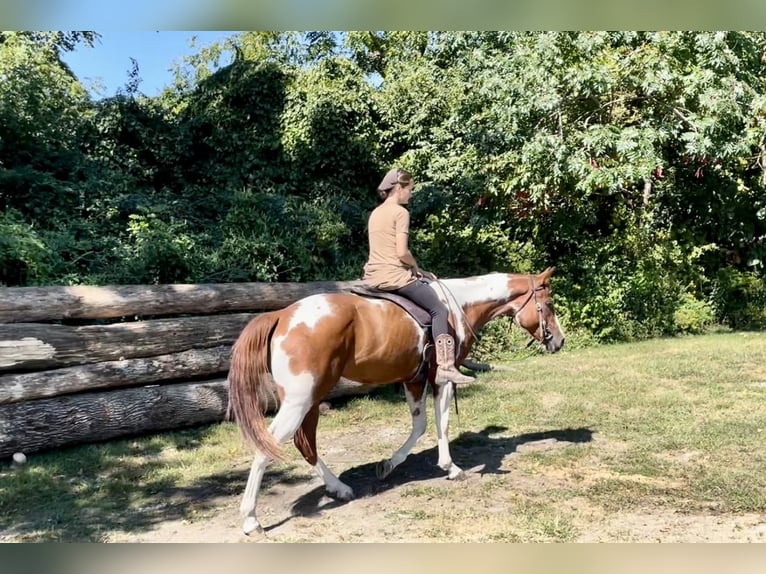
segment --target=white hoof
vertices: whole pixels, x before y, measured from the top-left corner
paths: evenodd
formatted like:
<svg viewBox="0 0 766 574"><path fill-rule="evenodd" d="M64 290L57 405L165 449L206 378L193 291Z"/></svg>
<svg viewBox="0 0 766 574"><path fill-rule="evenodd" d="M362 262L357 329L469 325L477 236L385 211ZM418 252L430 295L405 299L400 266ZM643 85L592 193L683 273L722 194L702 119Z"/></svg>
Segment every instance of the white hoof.
<svg viewBox="0 0 766 574"><path fill-rule="evenodd" d="M249 535L255 532L261 533L263 532L263 528L255 517L250 516L245 519L243 526L243 531L245 535Z"/></svg>
<svg viewBox="0 0 766 574"><path fill-rule="evenodd" d="M350 500L354 498L354 493L352 489L347 485L342 483L332 489L328 489L328 493L332 496L337 499L346 501Z"/></svg>
<svg viewBox="0 0 766 574"><path fill-rule="evenodd" d="M455 465L453 465L449 470L447 478L449 480L454 480L458 481L467 478L463 470Z"/></svg>
<svg viewBox="0 0 766 574"><path fill-rule="evenodd" d="M378 479L384 479L391 474L393 470L393 466L389 460L379 462L376 466L376 475Z"/></svg>

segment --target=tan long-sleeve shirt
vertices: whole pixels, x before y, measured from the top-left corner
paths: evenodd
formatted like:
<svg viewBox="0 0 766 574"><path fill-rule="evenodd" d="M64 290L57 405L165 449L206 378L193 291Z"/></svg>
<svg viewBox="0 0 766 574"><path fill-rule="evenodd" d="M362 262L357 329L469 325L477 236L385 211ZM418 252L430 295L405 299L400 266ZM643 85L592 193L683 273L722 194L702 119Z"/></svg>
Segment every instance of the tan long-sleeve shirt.
<svg viewBox="0 0 766 574"><path fill-rule="evenodd" d="M399 234L409 234L409 227L410 219L408 210L399 204L384 203L373 210L368 221L369 257L364 269L363 281L371 286L386 290L396 289L405 286L416 279L412 269L400 260L397 254L396 239Z"/></svg>

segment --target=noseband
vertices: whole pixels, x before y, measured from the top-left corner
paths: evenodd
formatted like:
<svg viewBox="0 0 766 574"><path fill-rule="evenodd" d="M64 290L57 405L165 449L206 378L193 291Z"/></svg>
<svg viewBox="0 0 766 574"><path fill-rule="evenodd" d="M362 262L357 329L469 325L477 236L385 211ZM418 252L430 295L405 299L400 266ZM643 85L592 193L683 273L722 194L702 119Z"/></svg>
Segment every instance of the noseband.
<svg viewBox="0 0 766 574"><path fill-rule="evenodd" d="M544 317L541 304L537 298L537 292L546 289L545 285L535 286L534 279L530 278L530 294L518 310L515 311L514 318L517 324L521 326L517 317L528 303L534 298L534 301L539 318L539 327L540 325L542 335L541 342L545 345L554 337L549 329ZM527 348L534 343L536 339L532 338L527 345Z"/></svg>

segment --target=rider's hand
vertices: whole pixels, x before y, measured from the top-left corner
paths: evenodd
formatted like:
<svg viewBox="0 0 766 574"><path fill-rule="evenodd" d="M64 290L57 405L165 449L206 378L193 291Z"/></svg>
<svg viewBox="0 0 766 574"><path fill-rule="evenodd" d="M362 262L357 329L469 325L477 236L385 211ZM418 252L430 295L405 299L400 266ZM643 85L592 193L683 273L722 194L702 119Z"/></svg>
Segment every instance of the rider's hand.
<svg viewBox="0 0 766 574"><path fill-rule="evenodd" d="M432 281L436 281L438 277L434 274L426 271L420 270L420 275L423 277Z"/></svg>

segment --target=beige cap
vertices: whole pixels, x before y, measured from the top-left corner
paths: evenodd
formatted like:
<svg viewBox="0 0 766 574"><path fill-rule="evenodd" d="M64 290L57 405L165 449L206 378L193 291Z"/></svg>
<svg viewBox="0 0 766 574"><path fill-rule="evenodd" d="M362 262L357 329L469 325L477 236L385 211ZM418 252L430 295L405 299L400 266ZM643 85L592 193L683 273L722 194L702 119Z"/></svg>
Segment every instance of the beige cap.
<svg viewBox="0 0 766 574"><path fill-rule="evenodd" d="M400 168L393 168L388 171L382 180L377 189L383 191L388 191L394 188L397 183L405 185L411 180L411 176L405 171Z"/></svg>

